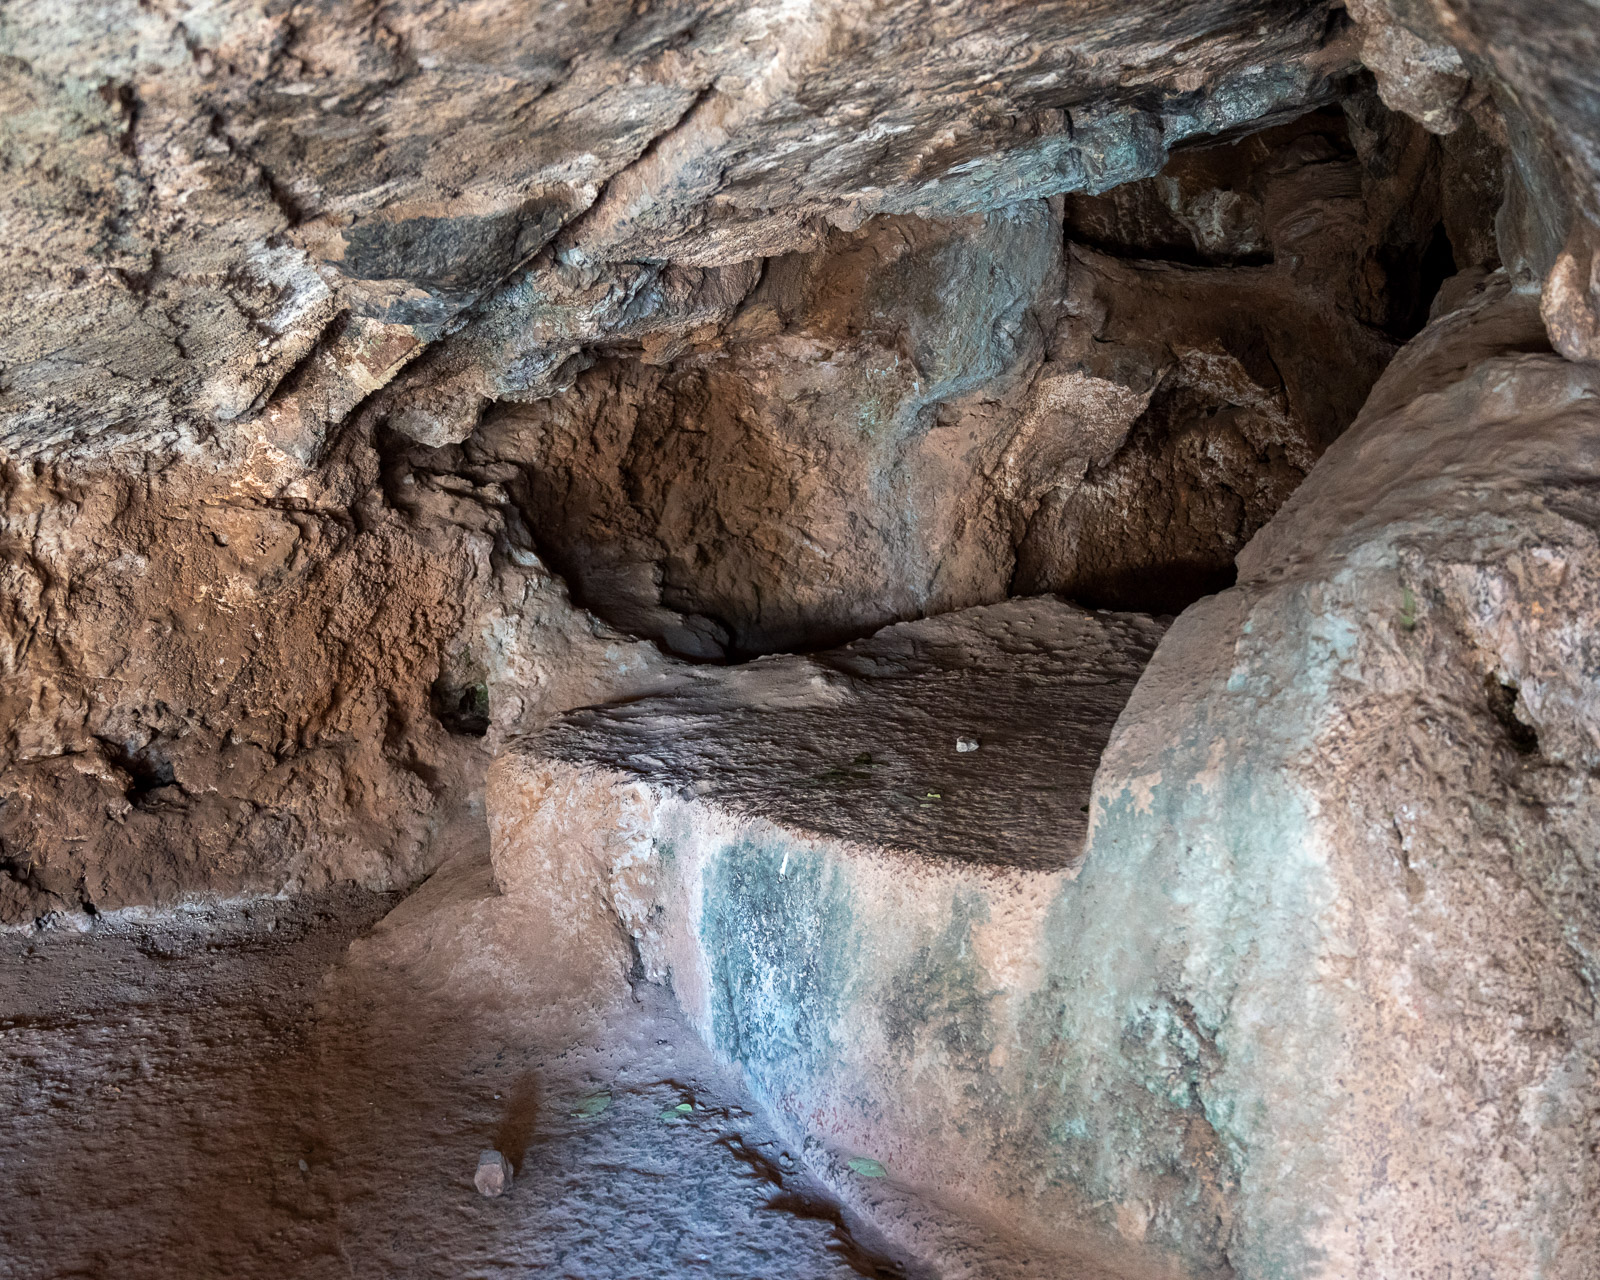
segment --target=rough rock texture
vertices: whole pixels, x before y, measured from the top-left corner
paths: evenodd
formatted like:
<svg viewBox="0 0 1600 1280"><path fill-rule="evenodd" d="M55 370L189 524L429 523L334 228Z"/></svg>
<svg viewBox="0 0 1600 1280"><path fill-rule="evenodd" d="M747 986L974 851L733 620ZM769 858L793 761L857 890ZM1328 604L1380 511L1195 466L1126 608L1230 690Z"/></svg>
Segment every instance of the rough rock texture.
<svg viewBox="0 0 1600 1280"><path fill-rule="evenodd" d="M0 620L0 923L48 913L178 900L188 893L274 892L350 879L377 888L410 884L435 866L434 836L473 803L485 763L491 682L497 716L521 726L594 699L661 664L660 656L571 609L562 588L517 541L515 511L494 490L410 475L357 437L314 473L257 454L233 468L204 453L163 465L13 462L0 471L0 559L5 575Z"/></svg>
<svg viewBox="0 0 1600 1280"><path fill-rule="evenodd" d="M0 17L0 159L6 173L0 405L4 495L0 780L0 917L355 878L374 885L404 883L433 865L429 832L473 791L475 733L525 727L649 675L658 659L572 609L533 553L545 524L517 467L501 481L403 457L409 439L445 445L472 430L488 401L554 394L603 347L669 360L735 313L783 254L817 252L877 214L936 242L951 227L906 222L912 212L981 224L1019 206L1046 232L1060 216L1048 197L1154 173L1179 142L1328 101L1354 68L1343 22L1322 5L1117 8L1001 4L944 8L758 5L475 6L218 3L175 8L128 4L13 4ZM987 563L943 595L874 575L836 608L815 585L735 637L710 626L689 653L760 648L1006 593L1005 571ZM634 610L616 618L652 636L679 624ZM952 314L999 316L982 288ZM981 336L977 376L994 378L999 364ZM1054 232L1040 240L1045 275L1062 252Z"/></svg>
<svg viewBox="0 0 1600 1280"><path fill-rule="evenodd" d="M1094 613L1042 596L894 626L844 648L812 655L766 658L741 667L688 674L656 693L569 714L540 733L510 744L517 755L595 765L638 777L663 794L691 795L707 805L768 820L787 829L935 858L1041 869L1075 865L1087 824L1089 790L1101 751L1163 628L1145 615ZM977 743L978 750L958 750L959 739Z"/></svg>
<svg viewBox="0 0 1600 1280"><path fill-rule="evenodd" d="M1454 267L1443 193L1465 182L1429 135L1358 97L1349 111L1325 110L1239 140L1178 151L1161 175L1103 196L1024 204L958 221L882 217L830 235L816 251L766 260L693 335L604 360L558 397L489 410L461 451L412 452L417 466L490 478L510 490L541 553L571 582L579 600L614 623L697 658L831 644L887 622L1049 589L1116 607L1174 611L1231 578L1231 559L1350 420L1397 343L1420 327L1434 288ZM1484 201L1455 220L1462 263L1484 261L1494 204Z"/></svg>
<svg viewBox="0 0 1600 1280"><path fill-rule="evenodd" d="M528 386L562 358L536 326L542 299L582 326L584 289L631 291L654 281L669 260L706 268L767 255L878 212L961 214L1152 174L1174 142L1326 99L1353 53L1328 5L1242 0L1208 6L983 3L942 7L699 3L483 4L206 3L182 8L41 1L9 7L4 19L8 264L28 283L9 294L8 330L24 339L7 355L8 446L24 450L89 438L204 437L228 421L303 453L357 400L463 319L513 359L469 373L459 388ZM512 352L494 321L510 308L532 341ZM468 310L515 274L514 288L477 321Z"/></svg>
<svg viewBox="0 0 1600 1280"><path fill-rule="evenodd" d="M1149 1273L1137 1248L1113 1248L1074 1228L1044 1229L1009 1203L1015 1172L990 1158L996 1137L1014 1125L1015 1097L1001 1092L987 1068L1030 1034L1023 1024L1049 904L1068 873L1000 865L952 837L930 854L938 819L881 804L836 805L813 786L796 787L771 752L732 780L679 752L645 782L638 773L513 750L496 759L488 789L496 881L510 902L563 907L562 933L575 940L598 937L606 920L627 927L642 975L669 988L705 1044L739 1071L790 1142L845 1200L910 1255L964 1265L934 1273L1011 1280ZM1076 842L1050 844L1048 825L1011 820L1009 847L1029 850L1032 864L1064 863L1077 852ZM1003 777L1016 756L1002 751L985 780ZM701 732L721 731L720 717L689 717ZM666 781L677 772L700 785L678 793ZM868 1161L870 1185L850 1163ZM1022 787L999 788L1036 802Z"/></svg>
<svg viewBox="0 0 1600 1280"><path fill-rule="evenodd" d="M938 1275L1000 1277L1098 1276L1138 1262L1132 1249L1106 1250L1068 1230L1041 1233L1001 1213L986 1225L950 1211L975 1184L1005 1177L985 1164L989 1124L1014 1122L972 1096L993 1091L980 1065L1028 1033L1019 1026L1049 904L1079 856L1098 753L1162 629L1141 615L1097 615L1042 597L892 626L843 650L763 659L735 669L688 671L664 692L574 714L507 748L493 763L487 797L496 881L517 909L550 913L555 949L577 952L624 925L641 975L668 985L707 1045L738 1067L815 1170L909 1254L929 1260ZM870 1187L851 1160L890 1171Z"/></svg>
<svg viewBox="0 0 1600 1280"><path fill-rule="evenodd" d="M376 886L407 883L432 866L431 831L470 796L481 761L470 736L527 731L559 711L649 684L667 667L655 652L572 610L540 554L612 625L697 659L827 643L897 619L1049 589L1116 607L1174 610L1230 578L1229 560L1334 437L1432 292L1441 259L1481 251L1484 210L1449 219L1446 196L1484 169L1452 163L1424 133L1360 99L1238 140L1179 153L1161 176L1102 196L1027 203L954 221L888 216L821 237L819 249L732 267L678 300L704 322L681 340L610 334L619 349L555 399L489 411L465 445L418 446L385 403L362 409L342 436L300 457L267 427L288 421L282 399L253 427L177 455L15 456L6 471L5 740L0 766L0 914L15 920L54 910L355 879ZM296 378L328 377L378 367L327 347Z"/></svg>
<svg viewBox="0 0 1600 1280"><path fill-rule="evenodd" d="M346 889L280 901L105 915L77 930L0 933L0 1156L10 1208L0 1221L0 1277L11 1280L74 1275L245 1280L457 1280L464 1274L502 1280L536 1274L675 1280L687 1275L762 1276L781 1258L781 1275L814 1280L923 1280L927 1272L902 1266L802 1168L728 1071L715 1065L662 991L643 988L636 1002L617 968L608 1000L573 1001L572 972L542 964L525 908L495 894L481 849L456 859L374 927L395 899ZM472 1185L477 1151L492 1144L518 1167L506 1195L485 1200ZM592 1118L573 1114L600 1090L611 1104ZM687 1118L660 1119L688 1099Z"/></svg>
<svg viewBox="0 0 1600 1280"><path fill-rule="evenodd" d="M1533 305L1497 283L1433 327L1386 374L1361 418L1241 560L1240 586L1193 609L1167 635L1106 751L1085 870L1053 924L1067 943L1039 1000L1039 1016L1054 1021L1065 1088L1038 1121L1064 1138L1062 1167L1119 1225L1251 1276L1431 1275L1471 1259L1470 1274L1580 1277L1600 1267L1596 1169L1595 885L1595 668L1588 623L1599 550L1591 499L1600 440L1600 386L1592 373L1546 353ZM1088 1048L1118 1042L1115 1060Z"/></svg>
<svg viewBox="0 0 1600 1280"><path fill-rule="evenodd" d="M427 868L425 848L436 794L463 789L473 769L430 712L429 691L443 647L464 623L459 585L474 569L458 531L409 528L360 490L359 467L334 472L334 483L286 499L265 486L191 462L151 471L13 463L3 478L3 656L0 839L0 919L30 918L45 911L168 900L191 888L227 892L325 884L330 878L405 884Z"/></svg>
<svg viewBox="0 0 1600 1280"><path fill-rule="evenodd" d="M1600 551L1591 496L1600 459L1600 382L1549 351L1534 301L1499 276L1453 288L1459 303L1398 358L1355 425L1242 556L1240 585L1193 607L1173 625L1122 714L1099 765L1081 873L1069 822L1033 800L1039 766L1064 789L1100 739L1049 702L1066 683L1056 674L1031 695L1048 736L988 753L983 707L1009 725L1017 714L976 674L958 699L898 667L906 650L960 654L960 669L989 670L975 636L1071 629L1071 613L1023 602L897 627L840 654L759 664L691 690L575 715L495 762L489 792L497 878L512 897L572 896L628 925L647 974L670 982L700 1032L818 1152L878 1159L905 1190L1051 1251L1211 1277L1434 1276L1470 1257L1476 1275L1578 1278L1600 1267L1596 983L1596 675L1587 622ZM1009 818L975 826L931 785L913 810L901 774L879 784L877 741L895 758L911 724ZM1004 641L990 659L1023 687L1037 658ZM842 669L868 681L834 689L824 675ZM954 752L963 730L981 738L978 753Z"/></svg>
<svg viewBox="0 0 1600 1280"><path fill-rule="evenodd" d="M548 5L136 4L11 6L0 18L0 154L8 172L0 387L5 495L0 843L0 915L323 882L407 883L432 865L431 831L469 799L481 761L471 746L653 680L663 664L639 635L696 659L832 644L894 620L1051 589L1111 607L1171 612L1230 579L1230 559L1297 483L1419 316L1445 262L1490 264L1495 149L1440 143L1375 107L1343 12L1320 4L1114 5L597 5L574 14ZM604 622L572 610L549 565Z"/></svg>
<svg viewBox="0 0 1600 1280"><path fill-rule="evenodd" d="M1555 349L1572 359L1600 360L1600 149L1600 91L1593 72L1600 59L1600 30L1587 0L1562 0L1533 9L1512 0L1352 0L1347 7L1358 26L1361 60L1374 72L1384 101L1440 134L1485 131L1509 146L1508 189L1498 228L1502 255L1519 287L1542 292L1541 312Z"/></svg>
<svg viewBox="0 0 1600 1280"><path fill-rule="evenodd" d="M435 924L378 953L415 981L342 988L370 1057L330 1087L347 1111L379 1080L427 1097L407 1014L453 1026L452 980L505 963L496 1005L544 1003L575 1045L636 963L678 976L703 1032L816 1147L819 1168L908 1240L1006 1235L1221 1276L1586 1275L1597 1271L1593 1011L1593 370L1600 355L1600 52L1592 0L1140 0L594 0L17 0L0 20L0 924L208 895L407 885L436 868L463 821L482 818L489 759L506 915L437 892ZM1083 785L1158 622L1071 613L1075 652L977 641L928 658L892 645L715 671L703 664L834 646L886 624L1034 595L1159 616L1184 610L1106 749L1083 876L1072 882ZM388 1273L428 1255L446 1275L487 1252L372 1211L386 1184L362 1174L347 1257ZM656 796L690 850L650 904L638 798ZM564 764L565 790L522 786L528 739L623 765L650 787ZM838 1022L770 1020L830 976L847 975ZM817 782L735 809L760 791L733 746ZM891 745L822 750L848 701ZM894 1159L881 1192L849 1182L851 1136ZM678 743L687 709L709 698L728 737ZM796 905L810 893L872 926L869 943ZM760 999L737 1007L707 976L738 961ZM664 1065L630 1057L635 1101L663 1094ZM666 781L724 786L731 813L673 792ZM551 1266L553 1243L514 1239L514 1265ZM1049 1274L989 1267L985 1242L949 1275ZM1059 773L1045 740L1068 725L1082 732ZM971 1222L940 1228L941 1177ZM998 781L993 744L1034 752ZM492 959L461 939L494 915ZM848 1053L796 1048L824 1024ZM381 1170L380 1133L345 1134ZM447 1166L465 1189L476 1132Z"/></svg>

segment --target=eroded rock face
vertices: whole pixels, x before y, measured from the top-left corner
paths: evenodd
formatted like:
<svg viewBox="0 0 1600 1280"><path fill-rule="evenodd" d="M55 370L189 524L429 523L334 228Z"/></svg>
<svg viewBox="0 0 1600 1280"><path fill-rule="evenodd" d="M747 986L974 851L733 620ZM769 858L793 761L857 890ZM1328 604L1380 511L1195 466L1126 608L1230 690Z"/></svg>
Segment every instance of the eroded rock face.
<svg viewBox="0 0 1600 1280"><path fill-rule="evenodd" d="M989 499L968 500L973 464L1000 448L997 430L904 466L909 437L932 426L932 405L989 385L1022 396L1060 305L1060 192L1099 190L1158 171L1175 144L1330 101L1355 69L1343 21L1322 4L1085 10L1073 5L860 9L856 5L424 6L246 3L187 6L23 4L1 17L6 290L0 406L7 481L6 738L0 763L6 915L343 878L404 883L426 868L433 819L471 794L472 746L653 675L660 655L574 610L534 552L545 545L589 597L589 563L647 584L664 537L662 589L612 592L616 622L702 657L798 643L1007 592L1009 540ZM822 513L890 457L902 470L861 516L884 527L850 546L839 584L794 554L795 520L729 554L720 512L665 510L659 476L593 549L582 503L550 511L552 455L535 467L503 426L599 362L568 411L611 393L619 431L637 403L671 401L680 420L774 417L685 461L718 488L739 450L758 446L731 524L746 532L791 499L788 448L800 439L827 465L805 519L824 534ZM829 372L805 367L831 343L857 384L893 371L887 450L833 437L780 406ZM926 315L916 343L881 334L853 335L852 290L900 282L863 264L901 235ZM1015 279L940 301L946 278L989 263ZM407 458L410 440L447 453L488 417L473 459ZM731 378L702 357L713 347L744 352ZM749 371L765 361L776 377L757 395Z"/></svg>
<svg viewBox="0 0 1600 1280"><path fill-rule="evenodd" d="M1081 872L1065 799L1125 664L1154 625L1024 600L894 627L848 650L689 676L665 694L575 714L496 761L489 794L497 879L515 900L572 900L572 930L610 915L630 932L647 975L670 982L699 1028L827 1168L860 1153L887 1165L903 1191L1005 1228L1065 1273L1103 1258L1195 1276L1322 1278L1436 1274L1469 1257L1484 1275L1588 1277L1600 1262L1596 1019L1595 762L1600 746L1589 619L1599 552L1592 495L1600 450L1596 375L1549 352L1534 300L1495 276L1400 354L1357 422L1241 557L1241 582L1180 616L1140 678L1098 764ZM845 1193L924 1246L949 1240L841 1178ZM1004 690L1021 691L1059 738L1024 739ZM942 816L967 785L981 802ZM912 780L951 777L916 798Z"/></svg>
<svg viewBox="0 0 1600 1280"><path fill-rule="evenodd" d="M1032 1002L1052 946L1050 906L1078 865L1098 756L1163 627L1145 615L1096 613L1044 596L895 625L836 651L768 657L734 667L692 667L651 695L577 711L507 746L491 767L487 796L496 880L513 910L548 913L559 948L617 949L625 928L638 973L670 988L705 1043L740 1071L795 1145L851 1205L939 1275L1027 1280L1118 1275L1140 1251L1106 1243L1017 1203L1015 1154L1003 1143L1019 1127L1017 1070L1035 1046ZM895 1190L867 1192L860 1159Z"/></svg>
<svg viewBox="0 0 1600 1280"><path fill-rule="evenodd" d="M1398 340L1414 331L1455 256L1476 263L1490 252L1491 201L1446 216L1446 195L1494 174L1452 161L1423 130L1361 99L1241 139L1178 152L1161 175L1102 196L1031 202L953 222L894 216L831 234L817 251L769 259L740 279L723 271L696 328L651 339L614 332L612 352L561 395L490 409L461 448L410 454L416 468L492 479L512 492L535 544L592 610L695 658L829 644L887 622L1046 590L1112 606L1171 612L1231 579L1231 559L1349 421ZM412 430L404 410L390 424Z"/></svg>
<svg viewBox="0 0 1600 1280"><path fill-rule="evenodd" d="M440 828L481 809L488 758L501 754L497 838L505 888L537 891L547 957L618 992L634 958L694 978L703 1032L799 1125L869 1142L1032 1240L1074 1240L1219 1276L1415 1275L1456 1266L1575 1280L1597 1271L1594 984L1594 504L1600 257L1594 14L1584 1L1412 0L909 4L608 0L595 4L203 0L191 5L33 0L0 14L0 263L0 923L206 894L411 884L438 864ZM562 712L619 700L681 737L717 719L675 719L687 690L758 690L745 719L851 694L907 655L867 646L869 666L793 656L729 672L684 664L832 645L889 624L1050 591L1090 630L1114 625L1077 607L1180 612L1110 741L1094 788L1088 862L1073 880L1080 809L1014 857L906 861L848 802L807 825L808 789L749 817L710 813L720 741L680 775L643 748L525 786L513 775ZM780 994L858 962L818 1046L802 1018L745 1055L773 1005L715 991L707 965L740 954ZM631 956L617 919L651 928L638 825L667 813L661 832L695 842L662 954ZM1006 843L1030 808L990 799L941 831L918 801L911 844ZM986 710L1072 721L1049 700L1094 642L1083 642ZM1086 783L1111 715L1078 731L1069 771L1042 757L1003 780L1014 788ZM883 929L870 946L788 907L809 891ZM916 733L923 709L868 699L873 731ZM1127 662L1081 700L1104 713L1138 675ZM972 698L989 651L975 646L946 682ZM818 676L820 688L760 688L777 668ZM835 765L849 783L879 760L866 745ZM1141 660L1162 620L1124 623ZM901 750L897 786L935 758Z"/></svg>
<svg viewBox="0 0 1600 1280"><path fill-rule="evenodd" d="M1545 352L1533 301L1496 284L1428 331L1386 374L1357 423L1241 558L1240 584L1180 618L1151 664L1104 757L1086 868L1056 920L1067 945L1039 1014L1056 1020L1066 1090L1040 1127L1088 1122L1063 1148L1065 1170L1122 1225L1248 1275L1419 1275L1469 1259L1487 1275L1580 1276L1593 1272L1600 1254L1591 1208L1600 1192L1587 1151L1596 1127L1594 843L1595 668L1588 627L1598 548L1589 498L1600 424L1594 373ZM1115 1058L1087 1046L1119 1043Z"/></svg>
<svg viewBox="0 0 1600 1280"><path fill-rule="evenodd" d="M288 503L261 486L190 462L153 474L14 463L5 476L4 806L0 807L1 913L10 921L52 911L166 900L198 888L225 893L347 880L404 883L428 865L422 853L436 795L460 786L466 777L427 701L442 649L463 625L461 585L475 569L460 531L409 528L361 492L360 466L336 468L333 484Z"/></svg>
<svg viewBox="0 0 1600 1280"><path fill-rule="evenodd" d="M851 645L817 654L775 656L732 668L692 668L647 696L574 711L514 744L524 763L503 769L506 781L547 761L634 774L658 794L693 796L711 806L795 832L896 850L913 859L1054 871L1077 864L1088 821L1087 798L1101 751L1163 628L1147 615L1087 611L1054 597L1040 597L985 606L889 627ZM503 841L510 857L533 838L508 826ZM527 878L507 865L507 880Z"/></svg>
<svg viewBox="0 0 1600 1280"><path fill-rule="evenodd" d="M344 333L342 312L374 325L398 352L379 376L386 381L420 348L466 320L486 354L472 356L457 398L538 383L538 368L560 365L552 334L521 346L496 323L538 320L537 299L554 297L572 326L605 327L573 289L572 274L624 293L671 261L711 267L783 252L876 213L964 214L1075 189L1098 189L1157 170L1174 142L1326 99L1352 56L1327 5L1237 2L1085 10L1076 4L956 6L931 17L916 5L670 3L398 5L207 3L182 10L42 2L9 8L4 25L9 268L30 283L8 302L7 446L17 450L82 440L202 438L218 423L257 418L271 399L297 396L284 380L318 346L347 357L371 335ZM341 410L300 402L289 425L263 424L279 442L313 453ZM513 276L512 287L481 317L467 311Z"/></svg>
<svg viewBox="0 0 1600 1280"><path fill-rule="evenodd" d="M1593 141L1600 126L1600 102L1591 75L1600 51L1592 9L1580 0L1568 0L1531 13L1526 6L1506 0L1355 0L1348 6L1360 34L1362 61L1374 72L1384 101L1440 134L1483 130L1510 146L1507 199L1499 224L1502 254L1519 288L1542 292L1541 312L1554 349L1575 360L1600 359L1600 160Z"/></svg>
<svg viewBox="0 0 1600 1280"><path fill-rule="evenodd" d="M1325 6L1157 6L1103 13L1051 5L860 15L852 5L590 7L579 20L547 10L242 6L190 10L19 8L5 16L9 253L22 286L7 293L4 863L8 915L341 877L403 882L424 869L436 812L470 795L477 752L570 706L654 684L672 664L638 636L698 660L833 643L892 621L1048 590L1102 605L1172 612L1232 579L1231 561L1338 435L1451 268L1492 268L1502 247L1521 286L1544 285L1544 323L1568 355L1588 350L1581 129L1555 118L1572 51L1531 72L1497 8L1356 9L1361 46L1395 117L1355 79L1352 32ZM548 569L562 573L600 622L572 609ZM1503 206L1496 174L1502 140L1515 161Z"/></svg>
<svg viewBox="0 0 1600 1280"><path fill-rule="evenodd" d="M268 452L228 460L203 451L159 470L128 466L15 462L4 470L0 555L6 577L0 604L0 919L15 924L52 912L102 910L204 894L274 892L348 880L379 887L410 884L435 866L440 830L472 814L490 752L503 734L649 680L665 665L660 653L580 613L519 537L515 509L495 487L411 475L357 436L312 473Z"/></svg>
<svg viewBox="0 0 1600 1280"><path fill-rule="evenodd" d="M1493 261L1494 144L1436 143L1376 109L1358 79L1349 24L1326 5L968 6L938 14L852 6L435 7L240 4L185 9L24 5L4 17L8 209L4 439L18 497L7 542L12 574L4 862L20 885L13 911L296 879L286 844L313 843L304 873L407 878L423 866L428 813L461 801L454 741L529 729L565 707L652 680L663 661L638 635L697 659L833 643L891 621L1047 589L1118 607L1173 610L1229 579L1231 558L1340 430L1397 342L1416 327L1445 243L1456 266ZM573 612L540 556L604 622ZM267 754L256 764L216 765L242 744Z"/></svg>

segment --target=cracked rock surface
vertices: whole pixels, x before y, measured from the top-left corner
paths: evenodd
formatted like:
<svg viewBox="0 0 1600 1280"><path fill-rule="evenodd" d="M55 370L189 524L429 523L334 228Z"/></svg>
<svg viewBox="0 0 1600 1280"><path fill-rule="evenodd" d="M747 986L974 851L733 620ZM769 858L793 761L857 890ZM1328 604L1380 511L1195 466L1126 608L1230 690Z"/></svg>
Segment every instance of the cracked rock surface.
<svg viewBox="0 0 1600 1280"><path fill-rule="evenodd" d="M1328 44L1339 25L1320 4L1293 11L1258 0L1202 8L1166 3L1131 11L1066 4L947 6L932 21L913 4L870 14L850 4L601 3L597 5L218 3L181 8L41 3L9 8L5 21L8 168L30 180L10 187L11 262L31 283L13 296L10 327L33 334L8 360L9 440L28 448L98 435L191 439L255 413L296 370L279 418L257 429L276 443L299 447L333 423L316 401L366 373L382 381L544 249L531 288L565 268L607 277L639 260L713 266L771 253L878 212L961 214L1071 189L1100 188L1157 170L1171 143L1324 98L1351 55ZM305 365L320 343L339 368Z"/></svg>
<svg viewBox="0 0 1600 1280"><path fill-rule="evenodd" d="M653 695L571 713L516 750L626 772L657 788L799 831L903 851L916 857L1048 870L1076 865L1086 827L1091 780L1113 726L1164 628L1146 615L1092 613L1043 596L892 626L847 647L804 657L778 657L676 683ZM977 743L976 751L957 749L960 740Z"/></svg>
<svg viewBox="0 0 1600 1280"><path fill-rule="evenodd" d="M645 1257L656 1274L932 1275L989 1280L1108 1272L1267 1280L1444 1274L1572 1280L1597 1272L1594 1107L1594 380L1600 346L1600 58L1593 0L117 0L15 0L0 11L0 914L15 990L0 1175L80 1213L7 1217L0 1272L221 1272L433 1274L559 1267L605 1280ZM512 1189L492 1200L471 1190L478 1151L512 1158ZM110 1244L148 1186L147 1252L129 1263Z"/></svg>

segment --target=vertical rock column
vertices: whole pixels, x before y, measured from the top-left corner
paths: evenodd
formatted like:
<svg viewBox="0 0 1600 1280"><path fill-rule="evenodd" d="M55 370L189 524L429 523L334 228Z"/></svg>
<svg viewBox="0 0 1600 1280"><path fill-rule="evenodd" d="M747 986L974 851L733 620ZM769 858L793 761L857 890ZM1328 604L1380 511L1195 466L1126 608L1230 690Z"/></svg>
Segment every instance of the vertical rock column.
<svg viewBox="0 0 1600 1280"><path fill-rule="evenodd" d="M1036 1115L1018 1162L1043 1214L1072 1213L1184 1258L1194 1269L1264 1277L1434 1276L1576 1277L1600 1274L1596 974L1600 969L1600 685L1594 621L1600 609L1600 367L1569 363L1542 349L1534 303L1495 283L1415 340L1382 378L1362 415L1240 559L1240 584L1189 609L1167 635L1125 711L1101 764L1085 869L1056 902L1051 979L1037 998Z"/></svg>

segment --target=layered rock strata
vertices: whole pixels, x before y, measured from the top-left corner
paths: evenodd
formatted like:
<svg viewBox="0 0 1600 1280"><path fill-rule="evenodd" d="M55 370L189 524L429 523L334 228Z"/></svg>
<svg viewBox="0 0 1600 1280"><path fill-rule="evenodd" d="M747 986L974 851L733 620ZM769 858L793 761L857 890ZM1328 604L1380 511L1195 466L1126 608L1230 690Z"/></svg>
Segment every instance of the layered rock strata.
<svg viewBox="0 0 1600 1280"><path fill-rule="evenodd" d="M31 286L12 295L6 400L9 447L189 439L240 430L307 457L364 394L414 366L401 401L419 422L449 423L489 392L519 392L546 383L582 339L653 308L668 262L710 271L815 242L828 228L886 212L957 216L1075 189L1100 189L1157 171L1173 143L1329 99L1355 52L1329 7L1246 0L1199 9L1169 2L1132 10L1071 4L947 6L933 20L916 5L632 3L568 6L299 3L200 4L179 12L127 2L112 6L42 3L10 8L4 23L7 163L24 181L7 185L8 262ZM437 359L427 348L465 325L474 335Z"/></svg>

